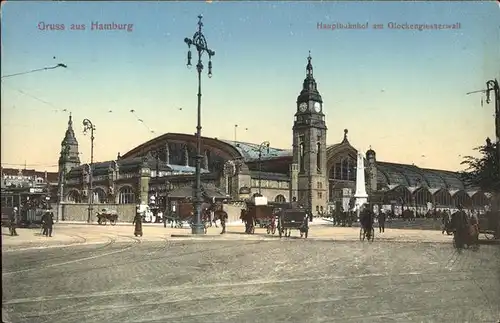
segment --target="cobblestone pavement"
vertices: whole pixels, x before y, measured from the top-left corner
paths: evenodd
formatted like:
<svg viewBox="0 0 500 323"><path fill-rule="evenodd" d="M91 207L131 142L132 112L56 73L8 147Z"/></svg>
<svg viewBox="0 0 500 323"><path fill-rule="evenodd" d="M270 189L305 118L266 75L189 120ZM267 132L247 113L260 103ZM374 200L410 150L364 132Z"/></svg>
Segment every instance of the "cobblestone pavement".
<svg viewBox="0 0 500 323"><path fill-rule="evenodd" d="M489 322L496 323L500 318L500 246L483 244L478 251L464 250L461 254L454 251L448 237L427 230L419 236L409 229L403 232L416 235L411 239L437 240L433 242L404 242L405 238L385 241L380 234L373 243L357 241L357 228L313 228L310 239L264 239L264 233L251 237L234 233L221 237L214 228L207 239L176 240L165 234L165 228L145 228L145 236L137 239L131 235L132 227L60 227L54 238L64 234L70 241L77 234L93 244L57 248L33 249L19 248L4 252L2 273L3 289L2 297L4 322L210 322ZM321 234L339 236L342 232L345 238L334 241L320 238ZM4 237L4 242L16 238L29 239L29 232L20 231L20 237ZM392 234L395 238L404 233L395 230Z"/></svg>

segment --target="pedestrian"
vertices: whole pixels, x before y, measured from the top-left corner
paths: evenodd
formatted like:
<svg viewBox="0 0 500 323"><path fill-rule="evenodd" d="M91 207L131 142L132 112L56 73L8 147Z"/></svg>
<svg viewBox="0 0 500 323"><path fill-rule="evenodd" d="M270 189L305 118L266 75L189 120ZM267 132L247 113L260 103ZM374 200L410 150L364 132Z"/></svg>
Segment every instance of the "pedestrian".
<svg viewBox="0 0 500 323"><path fill-rule="evenodd" d="M378 215L378 219L379 231L380 233L385 232L385 229L386 215L384 211L385 210L380 210Z"/></svg>
<svg viewBox="0 0 500 323"><path fill-rule="evenodd" d="M46 236L48 231L48 213L49 212L45 211L42 216L41 222L42 224L42 233L40 233L44 236Z"/></svg>
<svg viewBox="0 0 500 323"><path fill-rule="evenodd" d="M137 237L137 236L141 236L141 238L143 234L142 227L142 216L138 209L138 212L137 210L136 214L133 221L133 225L135 225L134 235Z"/></svg>
<svg viewBox="0 0 500 323"><path fill-rule="evenodd" d="M49 211L47 211L45 232L45 236L50 237L52 237L53 227L54 222L53 213Z"/></svg>
<svg viewBox="0 0 500 323"><path fill-rule="evenodd" d="M17 224L18 220L18 208L14 206L13 211L10 217L9 227L10 235L13 236L18 236L16 229Z"/></svg>
<svg viewBox="0 0 500 323"><path fill-rule="evenodd" d="M226 221L228 220L228 216L227 212L223 211L222 210L219 216L220 216L220 222L222 227L222 231L221 234L225 234L226 232Z"/></svg>

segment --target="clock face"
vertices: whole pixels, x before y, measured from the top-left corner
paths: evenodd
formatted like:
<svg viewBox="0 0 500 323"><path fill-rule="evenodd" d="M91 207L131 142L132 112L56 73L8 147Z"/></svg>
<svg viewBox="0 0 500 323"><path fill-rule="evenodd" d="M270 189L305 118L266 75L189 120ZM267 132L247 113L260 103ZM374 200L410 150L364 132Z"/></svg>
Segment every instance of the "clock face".
<svg viewBox="0 0 500 323"><path fill-rule="evenodd" d="M320 113L322 109L321 104L319 102L315 102L314 105L314 110L318 113Z"/></svg>
<svg viewBox="0 0 500 323"><path fill-rule="evenodd" d="M305 112L307 109L307 103L302 103L299 105L299 109L301 112Z"/></svg>

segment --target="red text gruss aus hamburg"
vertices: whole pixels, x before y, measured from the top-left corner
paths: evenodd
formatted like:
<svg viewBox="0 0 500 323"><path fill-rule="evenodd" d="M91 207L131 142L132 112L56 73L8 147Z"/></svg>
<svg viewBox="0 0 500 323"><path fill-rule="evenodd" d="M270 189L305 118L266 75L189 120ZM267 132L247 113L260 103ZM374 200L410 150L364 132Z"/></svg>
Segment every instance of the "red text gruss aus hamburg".
<svg viewBox="0 0 500 323"><path fill-rule="evenodd" d="M405 30L416 30L420 31L429 30L461 29L461 23L447 24L416 24L400 23L390 22L386 24L388 29ZM328 24L317 22L317 29L328 30L336 30L341 29L345 30L368 29L369 27L369 22L363 24L359 23L338 23ZM384 24L372 24L372 29L384 29Z"/></svg>
<svg viewBox="0 0 500 323"><path fill-rule="evenodd" d="M96 31L106 31L123 30L129 32L133 32L133 24L118 24L113 22L111 23L101 23L97 21L91 21L90 28L85 24L71 24L67 25L63 24L55 24L51 23L39 22L37 26L39 30L44 31L62 31L66 30L75 31L83 31L87 30Z"/></svg>

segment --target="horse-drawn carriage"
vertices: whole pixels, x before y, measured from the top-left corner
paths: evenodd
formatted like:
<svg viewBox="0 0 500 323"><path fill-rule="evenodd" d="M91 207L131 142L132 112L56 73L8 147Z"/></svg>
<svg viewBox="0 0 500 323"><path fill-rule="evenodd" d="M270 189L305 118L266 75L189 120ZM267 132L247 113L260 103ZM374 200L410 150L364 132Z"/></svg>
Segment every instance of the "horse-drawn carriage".
<svg viewBox="0 0 500 323"><path fill-rule="evenodd" d="M167 220L171 223L171 227L182 228L185 223L188 223L192 228L195 218L196 214L193 202L189 199L185 199L177 202L176 205L176 211L172 212L167 216ZM216 202L212 201L211 203L207 202L203 202L201 206L201 221L205 228L205 232L207 231L207 227L211 226L214 224L217 228L217 221L223 218L227 218L227 214L224 210L222 202Z"/></svg>
<svg viewBox="0 0 500 323"><path fill-rule="evenodd" d="M104 208L100 212L99 210L96 214L98 220L97 221L99 225L106 225L109 220L110 224L114 226L117 223L118 219L118 215L116 210Z"/></svg>
<svg viewBox="0 0 500 323"><path fill-rule="evenodd" d="M255 226L258 225L262 228L266 228L268 234L275 234L276 230L276 223L275 208L269 205L256 205L250 202L246 202L246 208L241 210L241 214L240 218L245 224L245 233L251 234L255 234Z"/></svg>
<svg viewBox="0 0 500 323"><path fill-rule="evenodd" d="M303 237L307 238L309 229L308 224L308 215L305 209L297 208L290 208L288 209L281 209L278 215L278 225L277 225L280 238L284 235L286 237L290 237L292 228L300 231L300 237Z"/></svg>

